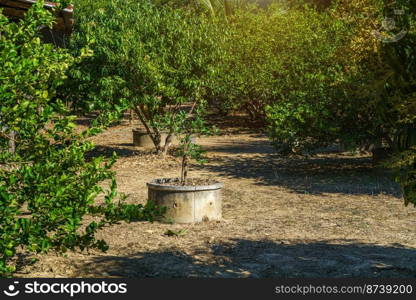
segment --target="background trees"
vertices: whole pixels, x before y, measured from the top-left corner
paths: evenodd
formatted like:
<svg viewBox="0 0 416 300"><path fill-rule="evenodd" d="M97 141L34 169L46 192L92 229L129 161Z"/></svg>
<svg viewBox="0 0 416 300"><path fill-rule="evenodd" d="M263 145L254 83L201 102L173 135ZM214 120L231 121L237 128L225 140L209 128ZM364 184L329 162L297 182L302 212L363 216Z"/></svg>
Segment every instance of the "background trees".
<svg viewBox="0 0 416 300"><path fill-rule="evenodd" d="M352 150L363 144L389 148L393 155L386 165L396 170L396 177L403 189L406 203L416 203L416 106L416 43L415 32L416 4L414 0L385 1L381 0L313 1L318 6L305 6L309 1L262 1L260 6L238 1L126 1L75 1L77 9L77 25L68 50L41 43L36 29L41 26L52 26L52 17L37 3L21 23L11 23L0 13L0 237L0 275L7 275L13 271L11 262L19 246L34 252L92 247L106 249L105 241L95 240L95 231L118 220L151 219L160 212L157 208L113 202L118 197L111 167L115 159L107 161L102 158L87 159L85 154L94 147L85 138L97 132L96 126L80 134L74 123L75 116L70 116L67 106L75 113L99 112L99 123L107 123L118 118L126 108L133 109L152 138L158 152L167 153L169 143L161 142L161 132L168 131L168 139L175 134L185 134L182 152L185 156L199 153L190 141L190 134L205 130L202 117L205 108L222 112L243 111L268 130L271 140L280 152L310 154L315 147L343 142ZM406 34L391 42L399 29L405 30ZM99 216L96 221L85 222L86 215ZM106 189L103 182L110 182Z"/></svg>
<svg viewBox="0 0 416 300"><path fill-rule="evenodd" d="M308 152L315 147L328 145L335 142L342 142L352 149L363 144L367 145L374 144L382 139L384 133L376 112L375 107L379 100L379 93L371 86L382 70L378 45L371 33L373 23L376 23L380 7L372 7L370 1L356 9L354 1L346 3L340 1L329 8L317 11L313 9L314 14L305 15L300 18L308 21L300 25L305 30L299 35L298 42L287 41L285 49L291 48L289 60L300 62L289 68L292 72L299 69L295 76L300 82L291 90L290 85L297 80L291 80L282 92L284 96L280 99L274 98L267 108L271 137L278 148L284 151ZM293 10L304 12L309 10L302 7ZM309 23L319 25L311 27L308 33ZM303 42L309 40L313 42L308 44ZM328 22L321 21L326 17ZM350 8L355 8L351 13Z"/></svg>
<svg viewBox="0 0 416 300"><path fill-rule="evenodd" d="M181 126L180 112L187 104L208 101L208 108L225 114L235 111L243 111L254 121L267 128L272 141L280 153L312 153L313 148L342 142L348 149L389 147L399 154L398 140L405 128L412 127L413 117L403 116L403 107L412 107L410 96L397 96L403 94L412 95L412 83L403 88L404 82L412 82L413 51L409 45L412 44L412 1L398 1L393 8L391 1L375 0L329 1L263 1L257 5L255 1L191 1L181 2L168 0L149 3L122 5L118 2L96 1L79 3L80 8L78 33L71 42L73 50L90 43L96 54L71 70L71 82L76 84L65 92L77 107L104 111L119 112L128 107L133 108L151 135L159 152L166 153L159 133L165 129L172 134ZM406 13L397 20L397 26L405 26L409 34L397 43L386 44L374 35L375 30L382 30L384 17L395 9L402 9ZM400 85L391 78L405 77ZM231 3L233 9L226 9Z"/></svg>

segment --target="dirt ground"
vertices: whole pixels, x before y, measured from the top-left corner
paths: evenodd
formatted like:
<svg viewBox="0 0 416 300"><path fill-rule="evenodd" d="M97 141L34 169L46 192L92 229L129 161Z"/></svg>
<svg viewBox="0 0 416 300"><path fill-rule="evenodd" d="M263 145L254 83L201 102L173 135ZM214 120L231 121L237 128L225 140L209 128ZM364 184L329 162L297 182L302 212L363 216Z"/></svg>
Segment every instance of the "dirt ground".
<svg viewBox="0 0 416 300"><path fill-rule="evenodd" d="M223 191L223 220L188 225L151 223L147 222L121 223L104 229L98 236L108 241L110 248L105 254L97 251L72 253L62 256L51 254L40 256L38 262L18 269L17 277L160 277L164 278L207 277L251 277L255 278L288 277L416 277L416 210L413 206L405 207L397 185L389 180L385 171L372 167L371 158L364 155L351 155L347 153L322 153L311 159L284 159L275 154L266 137L254 130L245 130L235 127L224 131L222 135L197 138L207 151L208 163L204 165L192 165L191 172L193 177L201 176L215 178L225 183ZM177 177L179 173L179 159L172 156L163 159L132 145L132 126L125 122L95 137L98 152L108 155L115 151L119 156L116 167L119 190L130 195L128 199L132 203L145 203L147 198L146 182L160 177ZM167 230L182 231L181 236L169 236L164 234ZM230 121L234 126L239 122Z"/></svg>

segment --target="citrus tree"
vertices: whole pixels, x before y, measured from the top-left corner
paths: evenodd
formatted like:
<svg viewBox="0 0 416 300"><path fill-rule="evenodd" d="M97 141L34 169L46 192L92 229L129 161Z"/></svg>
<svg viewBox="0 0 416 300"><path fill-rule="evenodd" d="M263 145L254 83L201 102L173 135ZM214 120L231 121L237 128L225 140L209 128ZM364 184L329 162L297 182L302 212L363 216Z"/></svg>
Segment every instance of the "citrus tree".
<svg viewBox="0 0 416 300"><path fill-rule="evenodd" d="M225 51L224 58L218 66L217 79L211 86L210 103L224 112L232 110L243 110L255 121L265 121L267 112L270 120L277 114L270 112L278 105L290 105L294 107L286 109L290 111L309 99L312 107L316 107L317 111L321 109L323 99L341 95L330 95L340 91L335 89L325 90L324 86L339 85L347 80L343 76L342 67L337 57L350 34L346 25L341 21L335 20L331 16L307 7L303 7L299 9L289 7L285 4L273 4L265 8L254 6L236 12L227 19L224 47Z"/></svg>
<svg viewBox="0 0 416 300"><path fill-rule="evenodd" d="M268 103L266 109L270 135L275 145L284 152L306 152L318 146L322 146L337 142L341 142L353 148L363 144L368 145L377 143L383 139L391 143L385 125L375 112L382 103L374 83L383 71L383 65L380 60L379 48L371 33L381 11L376 1L368 0L366 6L359 0L339 4L334 0L334 6L320 10L302 7L288 10L282 17L294 16L294 27L299 29L287 34L292 39L281 45L284 50L286 46L288 55L285 59L295 63L286 65L285 70L291 77L278 96ZM355 9L352 14L345 5ZM278 84L285 82L279 79ZM288 32L291 30L288 23Z"/></svg>
<svg viewBox="0 0 416 300"><path fill-rule="evenodd" d="M74 94L79 107L86 107L103 111L121 111L127 108L133 109L140 121L152 139L157 151L164 154L168 151L172 137L178 129L185 112L202 101L213 66L217 61L220 50L216 45L216 40L221 37L216 35L217 29L213 20L196 15L185 9L156 5L149 1L90 1L80 4L85 10L79 17L79 27L71 42L74 47L89 44L94 51L94 55L72 70L73 88L69 92ZM167 132L166 140L162 141L162 132Z"/></svg>
<svg viewBox="0 0 416 300"><path fill-rule="evenodd" d="M43 26L52 27L53 16L43 8L43 3L39 0L26 14L25 18L18 23L10 22L0 11L0 276L10 276L14 270L13 262L18 248L29 252L44 253L52 249L61 253L70 250L90 248L107 249L105 241L95 239L95 233L104 226L122 220L134 220L150 219L159 211L152 206L128 205L124 203L125 197L117 194L115 176L110 169L114 162L114 158L106 161L101 157L86 160L85 154L93 148L93 144L84 139L98 130L92 128L84 132L77 131L73 116L69 116L65 106L56 96L56 88L64 82L68 67L89 54L82 50L83 56L74 57L66 51L41 42L38 31ZM86 215L97 217L87 221ZM106 185L103 181L111 183Z"/></svg>

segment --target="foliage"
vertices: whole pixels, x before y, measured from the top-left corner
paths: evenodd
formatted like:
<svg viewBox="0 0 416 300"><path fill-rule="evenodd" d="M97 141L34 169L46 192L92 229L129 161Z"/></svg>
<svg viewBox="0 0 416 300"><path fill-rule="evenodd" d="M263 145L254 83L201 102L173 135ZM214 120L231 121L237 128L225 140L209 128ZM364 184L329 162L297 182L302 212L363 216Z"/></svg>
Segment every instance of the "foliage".
<svg viewBox="0 0 416 300"><path fill-rule="evenodd" d="M396 179L402 186L406 206L409 202L416 204L415 146L416 136L415 118L416 114L416 81L415 77L416 71L416 39L415 34L416 0L401 0L397 1L383 0L355 0L353 1L338 1L331 11L333 16L354 25L357 29L350 44L346 49L346 53L357 70L364 70L373 75L363 89L359 89L358 93L367 95L368 101L360 104L361 114L372 115L372 129L361 133L371 137L373 141L380 137L394 152L393 158L384 165L396 170ZM402 37L401 32L406 32ZM393 24L391 28L387 26ZM368 90L372 91L369 95Z"/></svg>
<svg viewBox="0 0 416 300"><path fill-rule="evenodd" d="M206 14L214 17L217 16L222 17L220 18L226 17L234 13L237 9L245 7L251 0L152 0L153 3L159 6L168 6L174 8L185 8L192 11L197 14Z"/></svg>
<svg viewBox="0 0 416 300"><path fill-rule="evenodd" d="M49 12L43 9L43 4L40 0L27 13L25 18L18 23L11 22L0 12L0 211L0 276L9 276L14 270L12 262L19 247L28 252L44 253L52 249L61 253L70 250L90 248L107 249L105 241L95 239L95 233L104 226L121 220L150 219L161 211L152 206L128 205L124 203L125 196L118 196L114 174L110 169L116 158L106 161L101 157L86 160L85 153L93 149L93 144L84 139L98 130L93 128L81 133L76 129L73 116L69 116L64 105L56 96L56 88L65 81L65 73L69 66L88 55L88 51L82 50L82 56L74 57L66 51L41 42L37 31L40 26L52 26L53 18ZM95 216L87 221L85 216ZM109 186L104 185L103 181L110 182Z"/></svg>
<svg viewBox="0 0 416 300"><path fill-rule="evenodd" d="M406 30L406 35L401 39L395 42L383 44L383 52L386 62L386 77L383 87L385 94L385 100L391 104L391 109L383 115L385 123L391 124L390 126L394 128L394 146L395 153L390 166L396 170L396 178L402 187L406 206L409 203L416 205L416 1L410 0L401 0L395 2L393 7L386 6L386 16L394 9L401 9L404 13L398 16L394 14L396 25L399 29ZM389 36L395 32L388 32Z"/></svg>
<svg viewBox="0 0 416 300"><path fill-rule="evenodd" d="M308 55L315 58L301 57L308 64L314 64L315 59L319 57L323 59L311 69L302 71L299 77L302 81L302 86L294 86L294 93L285 99L277 101L267 108L271 136L276 145L287 152L298 151L308 152L312 148L337 142L342 142L352 148L363 144L368 145L377 143L383 139L390 143L389 131L380 117L376 112L382 107L381 94L376 85L379 78L383 76L384 71L379 52L380 48L372 35L373 25L377 25L377 19L380 8L377 1L367 0L371 8L358 1L340 2L330 9L315 13L322 17L333 20L325 23L320 21L322 28L320 41L316 41L316 53L310 51ZM352 12L344 7L353 7L359 2L358 8ZM297 59L298 53L298 48L291 52ZM366 8L360 15L359 11L362 6ZM311 16L304 16L313 23ZM325 41L322 37L326 33L328 37ZM335 42L329 41L331 35ZM299 64L298 68L303 68L303 64ZM374 17L369 21L369 14ZM323 57L322 53L330 54Z"/></svg>
<svg viewBox="0 0 416 300"><path fill-rule="evenodd" d="M201 102L206 88L206 84L219 49L216 45L216 27L213 20L197 16L185 9L157 6L148 1L91 1L82 2L82 13L78 18L79 28L71 43L76 50L81 45L90 44L94 51L94 56L80 65L72 71L74 85L69 88L79 86L74 98L83 99L82 106L89 105L90 109L111 110L115 108L120 111L126 108L132 108L150 135L158 152L167 153L170 140L185 116L186 106ZM167 142L161 141L162 131L168 131Z"/></svg>
<svg viewBox="0 0 416 300"><path fill-rule="evenodd" d="M297 133L302 131L311 125L304 126L308 122L312 122L312 128L324 126L315 116L302 120L311 110L328 119L337 120L336 116L327 115L329 109L325 107L325 99L338 96L339 90L331 89L327 90L325 86L339 86L345 83L348 75L344 75L340 61L337 57L350 35L348 27L341 21L334 20L331 16L306 7L301 9L288 9L284 6L275 4L263 9L256 7L240 11L229 18L225 46L225 57L218 66L217 79L211 86L210 104L225 112L238 109L244 109L254 121L265 120L267 110L271 122L280 128L276 130L281 137L275 136L276 141L290 139L296 132L281 132L288 125L283 122L299 122ZM283 112L297 111L298 116L286 119ZM321 135L326 138L328 132Z"/></svg>
<svg viewBox="0 0 416 300"><path fill-rule="evenodd" d="M222 16L227 17L235 13L238 9L242 9L243 8L247 5L249 1L245 0L195 0L196 4L205 9L210 14L213 16L217 16L218 15Z"/></svg>

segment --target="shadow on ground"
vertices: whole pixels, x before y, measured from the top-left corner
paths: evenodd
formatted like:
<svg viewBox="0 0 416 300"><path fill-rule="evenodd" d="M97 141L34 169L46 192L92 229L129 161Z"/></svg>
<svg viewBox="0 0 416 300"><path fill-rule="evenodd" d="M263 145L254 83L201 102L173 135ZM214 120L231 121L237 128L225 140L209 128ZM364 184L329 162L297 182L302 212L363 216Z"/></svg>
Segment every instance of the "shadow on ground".
<svg viewBox="0 0 416 300"><path fill-rule="evenodd" d="M374 166L370 157L357 157L333 153L320 153L323 155L307 158L302 157L290 158L278 156L267 141L240 143L226 142L214 147L205 147L215 155L204 165L193 165L194 169L209 171L230 178L243 178L256 180L258 185L272 185L285 187L299 193L317 194L328 193L377 195L385 194L400 198L401 194L398 185L391 180L388 171Z"/></svg>
<svg viewBox="0 0 416 300"><path fill-rule="evenodd" d="M145 150L138 150L131 146L115 145L104 146L102 145L101 145L94 146L96 147L85 156L88 158L92 158L96 157L103 156L107 158L111 157L115 152L117 156L118 157L130 157L140 155L147 153Z"/></svg>
<svg viewBox="0 0 416 300"><path fill-rule="evenodd" d="M173 278L200 277L215 277L236 278L245 277L262 278L285 277L304 277L313 278L332 277L336 278L353 277L416 277L416 249L403 248L399 245L385 246L355 243L351 241L326 241L307 243L292 241L288 243L277 243L265 240L257 241L236 239L226 243L214 244L203 253L196 253L195 257L173 249L169 251L136 253L128 256L106 256L95 257L91 262L84 265L76 271L78 277L91 276L106 276L139 278L150 277Z"/></svg>
<svg viewBox="0 0 416 300"><path fill-rule="evenodd" d="M212 113L214 114L209 114L206 118L208 125L214 126L220 129L219 135L230 133L256 133L263 132L265 127L264 123L260 122L251 121L246 115L242 114L234 114L224 115L218 114Z"/></svg>
<svg viewBox="0 0 416 300"><path fill-rule="evenodd" d="M203 146L203 150L216 153L233 154L256 154L254 153L263 154L274 154L275 152L274 148L272 147L270 143L262 140L257 141L253 141L245 142L244 141L238 142L233 142L221 141L217 142L217 145L213 146ZM251 137L264 138L264 135L260 134L252 134Z"/></svg>

